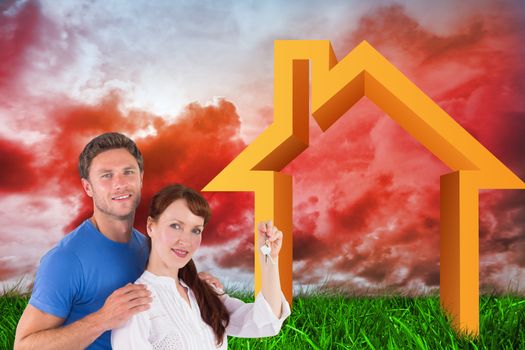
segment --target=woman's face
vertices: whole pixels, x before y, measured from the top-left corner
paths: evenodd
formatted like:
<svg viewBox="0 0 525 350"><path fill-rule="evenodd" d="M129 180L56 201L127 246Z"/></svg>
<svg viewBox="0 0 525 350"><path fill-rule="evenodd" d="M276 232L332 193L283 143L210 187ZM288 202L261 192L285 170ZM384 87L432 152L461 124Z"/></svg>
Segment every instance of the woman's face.
<svg viewBox="0 0 525 350"><path fill-rule="evenodd" d="M150 259L155 261L161 265L158 268L170 270L179 269L186 265L200 245L202 233L204 226L204 218L194 215L188 207L185 199L178 199L169 205L163 213L159 216L157 222L148 217L147 229L151 239L152 247Z"/></svg>

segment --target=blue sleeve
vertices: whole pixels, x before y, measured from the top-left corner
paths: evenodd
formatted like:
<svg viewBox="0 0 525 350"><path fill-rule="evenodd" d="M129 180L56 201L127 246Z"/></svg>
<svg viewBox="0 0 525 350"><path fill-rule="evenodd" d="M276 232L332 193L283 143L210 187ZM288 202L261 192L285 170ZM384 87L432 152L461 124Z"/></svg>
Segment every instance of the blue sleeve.
<svg viewBox="0 0 525 350"><path fill-rule="evenodd" d="M29 304L46 313L62 318L66 318L69 314L74 301L80 290L82 275L82 267L76 255L67 251L62 248L55 247L42 258L36 276Z"/></svg>

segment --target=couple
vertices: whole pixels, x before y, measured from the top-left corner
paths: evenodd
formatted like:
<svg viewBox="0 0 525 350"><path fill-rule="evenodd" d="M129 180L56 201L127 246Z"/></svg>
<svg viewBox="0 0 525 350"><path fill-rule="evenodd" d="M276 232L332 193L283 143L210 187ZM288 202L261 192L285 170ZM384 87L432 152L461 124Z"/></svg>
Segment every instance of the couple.
<svg viewBox="0 0 525 350"><path fill-rule="evenodd" d="M282 233L269 223L260 223L258 248L269 242L271 259L267 261L262 257L263 288L252 305L225 295L219 281L207 274L198 274L191 258L200 245L202 233L210 216L210 209L205 199L195 191L180 185L172 185L164 188L153 197L147 224L147 238L132 227L136 208L140 200L143 175L143 162L141 154L134 142L122 134L108 133L92 139L80 154L79 169L83 189L94 200L93 216L67 235L42 258L36 277L32 295L17 327L14 349L111 349L197 349L227 348L227 335L246 337L259 337L275 335L291 311L280 289L278 264L271 264L272 259L276 262L282 241Z"/></svg>

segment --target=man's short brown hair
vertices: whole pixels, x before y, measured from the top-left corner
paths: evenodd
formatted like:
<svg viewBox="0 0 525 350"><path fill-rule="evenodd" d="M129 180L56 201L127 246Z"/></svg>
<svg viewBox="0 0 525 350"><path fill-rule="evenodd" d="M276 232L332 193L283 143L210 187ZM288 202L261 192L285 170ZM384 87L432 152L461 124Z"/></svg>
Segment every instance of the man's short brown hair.
<svg viewBox="0 0 525 350"><path fill-rule="evenodd" d="M89 171L92 161L97 155L107 150L123 148L128 150L132 156L136 159L141 173L143 170L143 159L140 151L134 141L122 134L114 132L105 133L98 136L91 140L84 148L79 157L78 169L81 178L88 179Z"/></svg>

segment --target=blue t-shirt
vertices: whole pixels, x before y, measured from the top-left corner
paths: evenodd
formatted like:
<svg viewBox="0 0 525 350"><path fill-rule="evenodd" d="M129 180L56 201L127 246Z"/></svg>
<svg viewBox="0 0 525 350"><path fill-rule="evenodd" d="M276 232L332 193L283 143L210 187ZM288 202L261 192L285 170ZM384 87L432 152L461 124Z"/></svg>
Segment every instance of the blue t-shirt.
<svg viewBox="0 0 525 350"><path fill-rule="evenodd" d="M63 238L56 246L44 255L40 262L29 304L44 312L58 317L65 318L64 326L74 322L98 310L103 306L106 299L113 291L135 281L142 274L145 269L149 251L145 236L133 229L130 241L126 244L112 241L98 231L88 219L74 230ZM110 338L110 331L106 331L86 349L111 349Z"/></svg>

